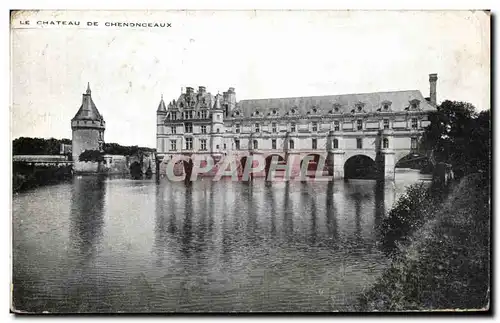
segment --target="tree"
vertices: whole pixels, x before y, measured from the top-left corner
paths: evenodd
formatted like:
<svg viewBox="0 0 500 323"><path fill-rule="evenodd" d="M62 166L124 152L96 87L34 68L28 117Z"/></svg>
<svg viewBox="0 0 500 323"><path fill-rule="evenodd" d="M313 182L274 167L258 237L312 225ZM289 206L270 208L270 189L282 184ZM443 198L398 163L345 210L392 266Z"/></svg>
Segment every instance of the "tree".
<svg viewBox="0 0 500 323"><path fill-rule="evenodd" d="M475 108L472 104L465 102L451 101L447 100L437 107L437 111L430 114L429 117L431 124L427 127L422 139L422 148L426 150L432 150L434 158L436 162L443 162L451 164L458 176L482 170L484 171L489 170L490 152L490 139L491 135L490 126L490 115L489 111L485 111L478 114Z"/></svg>
<svg viewBox="0 0 500 323"><path fill-rule="evenodd" d="M79 161L88 162L97 162L99 163L104 161L104 158L103 153L97 150L84 150L79 156Z"/></svg>

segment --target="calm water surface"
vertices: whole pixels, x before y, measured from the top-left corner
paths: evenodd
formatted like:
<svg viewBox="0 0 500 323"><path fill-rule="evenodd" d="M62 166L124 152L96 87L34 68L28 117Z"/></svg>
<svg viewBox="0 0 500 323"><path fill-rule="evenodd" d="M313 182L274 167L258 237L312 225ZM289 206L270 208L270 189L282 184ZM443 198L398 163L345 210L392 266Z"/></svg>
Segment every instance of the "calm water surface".
<svg viewBox="0 0 500 323"><path fill-rule="evenodd" d="M29 311L72 312L121 312L264 311L319 311L348 310L358 295L377 279L388 263L386 256L379 250L377 226L405 187L422 179L418 173L410 171L396 174L396 182L381 185L369 180L305 183L296 182L268 184L258 179L251 184L227 181L213 182L206 179L187 187L181 183L108 179L89 176L76 178L70 183L43 187L13 196L13 263L14 301L17 309Z"/></svg>

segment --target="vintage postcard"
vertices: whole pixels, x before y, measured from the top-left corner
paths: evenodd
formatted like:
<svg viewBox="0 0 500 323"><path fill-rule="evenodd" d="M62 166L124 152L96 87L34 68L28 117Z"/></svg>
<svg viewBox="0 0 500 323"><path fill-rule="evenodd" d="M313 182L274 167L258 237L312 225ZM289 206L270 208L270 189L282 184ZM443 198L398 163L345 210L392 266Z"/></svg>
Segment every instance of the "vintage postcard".
<svg viewBox="0 0 500 323"><path fill-rule="evenodd" d="M486 312L490 310L491 280L491 206L490 11L359 11L295 10L61 11L11 11L10 34L11 39L12 251L11 311L18 314L69 313L187 313L463 311Z"/></svg>

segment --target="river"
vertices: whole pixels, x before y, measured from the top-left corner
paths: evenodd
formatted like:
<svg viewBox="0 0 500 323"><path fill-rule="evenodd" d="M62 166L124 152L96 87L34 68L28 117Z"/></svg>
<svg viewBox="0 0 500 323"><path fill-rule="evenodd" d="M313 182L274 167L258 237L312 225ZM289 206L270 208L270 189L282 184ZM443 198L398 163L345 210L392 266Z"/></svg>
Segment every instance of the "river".
<svg viewBox="0 0 500 323"><path fill-rule="evenodd" d="M357 180L326 182L267 183L257 178L252 184L223 180L215 183L206 178L188 185L161 180L158 185L154 180L133 180L124 178L74 177L73 182L41 187L14 195L12 203L13 299L16 309L33 312L126 312L335 311L349 310L359 294L376 280L390 261L379 248L378 224L407 186L426 178L414 171L398 171L395 181L382 185L370 180Z"/></svg>

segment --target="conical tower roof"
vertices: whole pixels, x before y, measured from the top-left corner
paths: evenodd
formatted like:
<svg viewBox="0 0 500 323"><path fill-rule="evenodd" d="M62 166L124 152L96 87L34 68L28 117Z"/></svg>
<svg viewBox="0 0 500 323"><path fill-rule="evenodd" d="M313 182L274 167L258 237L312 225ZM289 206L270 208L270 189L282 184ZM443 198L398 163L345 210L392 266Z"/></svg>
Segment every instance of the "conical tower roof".
<svg viewBox="0 0 500 323"><path fill-rule="evenodd" d="M163 99L163 93L161 96L161 100L158 107L157 112L167 112L167 111L164 100Z"/></svg>
<svg viewBox="0 0 500 323"><path fill-rule="evenodd" d="M72 120L93 120L102 121L103 119L91 97L91 92L89 82L88 84L87 91L83 94L82 99L82 103L78 111Z"/></svg>
<svg viewBox="0 0 500 323"><path fill-rule="evenodd" d="M213 108L215 110L221 110L221 108L219 100L219 95L218 93L215 97L215 102Z"/></svg>

